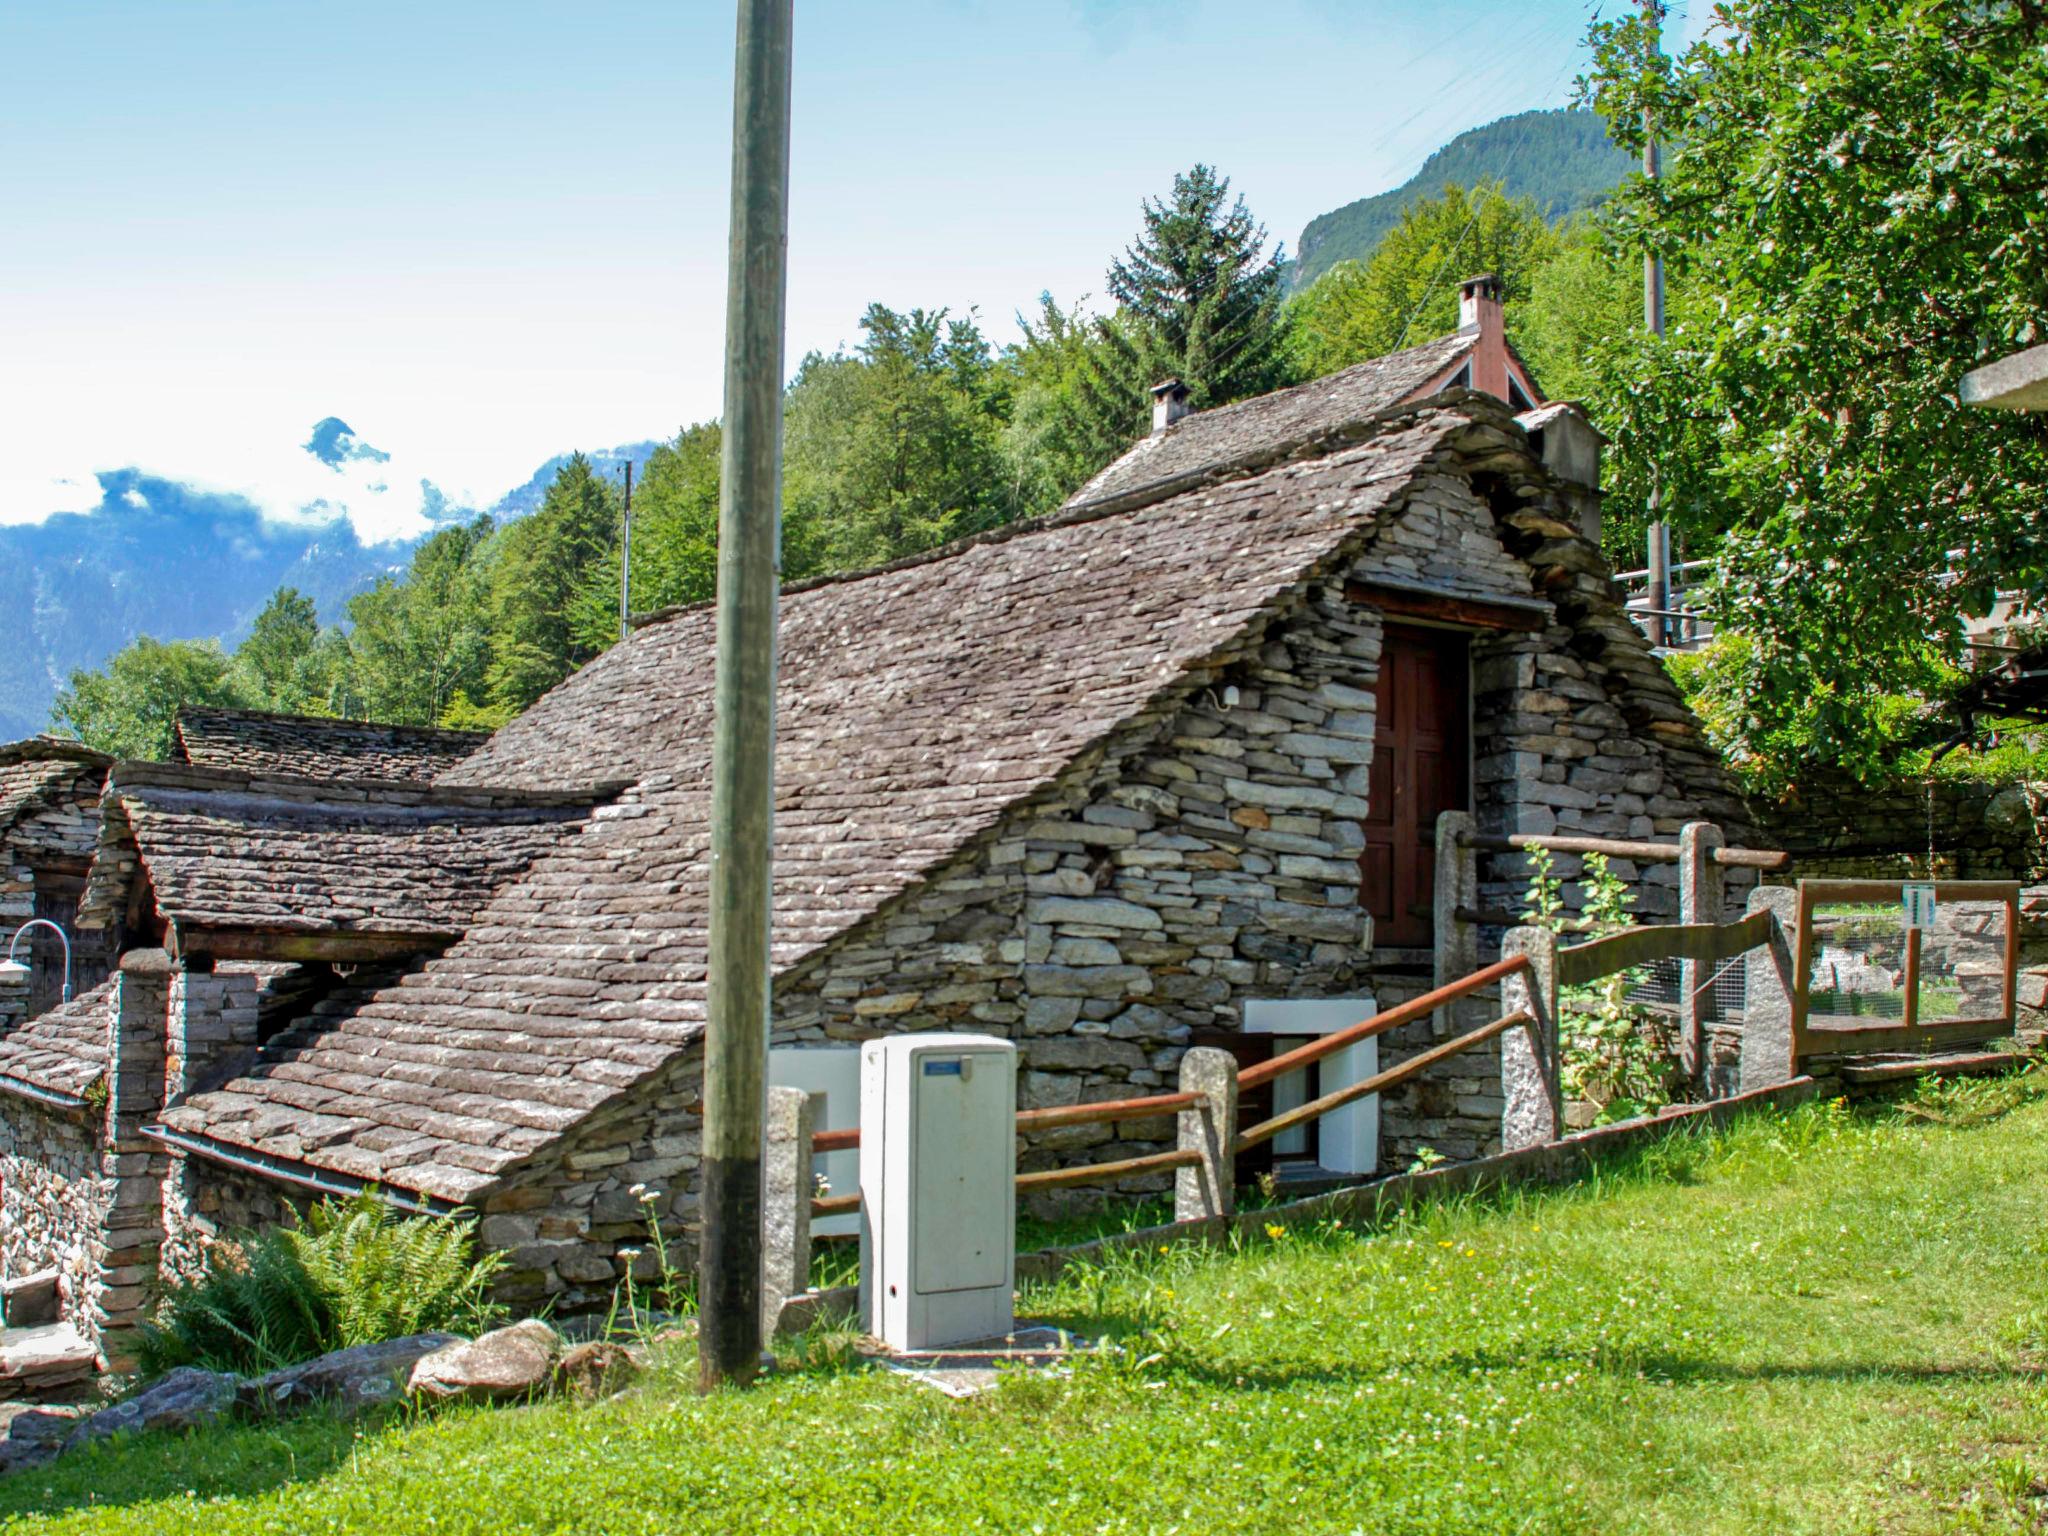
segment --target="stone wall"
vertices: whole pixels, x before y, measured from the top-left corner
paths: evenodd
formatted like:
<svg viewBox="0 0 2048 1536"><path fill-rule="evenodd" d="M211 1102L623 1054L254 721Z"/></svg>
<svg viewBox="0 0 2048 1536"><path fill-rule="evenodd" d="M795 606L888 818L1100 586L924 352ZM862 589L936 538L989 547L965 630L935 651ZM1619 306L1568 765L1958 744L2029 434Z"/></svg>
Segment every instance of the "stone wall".
<svg viewBox="0 0 2048 1536"><path fill-rule="evenodd" d="M9 1093L0 1097L0 1273L10 1280L53 1268L59 1272L62 1318L89 1339L97 1337L96 1297L108 1215L114 1190L98 1113L91 1107L65 1109Z"/></svg>
<svg viewBox="0 0 2048 1536"><path fill-rule="evenodd" d="M1534 631L1474 634L1476 810L1487 829L1673 838L1685 821L1717 820L1735 843L1748 836L1741 806L1670 683L1615 602L1596 550L1552 519L1502 536L1503 514L1462 476L1428 475L1341 576L1303 589L1267 630L1078 761L1053 791L1008 818L948 868L776 988L775 1043L852 1042L895 1031L963 1029L1017 1040L1025 1107L1138 1095L1170 1087L1189 1041L1209 1031L1237 1032L1248 999L1374 995L1383 1008L1432 985L1425 956L1376 954L1358 886L1383 628L1379 613L1346 595L1353 583L1437 584L1476 598L1553 597L1556 615ZM618 1248L645 1248L650 1204L672 1237L688 1245L698 1177L699 1062L690 1052L483 1200L485 1242L509 1254L511 1299L572 1307L602 1303L622 1266ZM1502 1109L1497 1048L1472 1051L1382 1098L1383 1166L1399 1168L1423 1145L1456 1160L1496 1150ZM1174 1128L1166 1119L1049 1130L1019 1148L1022 1169L1119 1159L1170 1146ZM1472 1022L1439 1016L1382 1037L1382 1060L1399 1059ZM1648 916L1676 912L1676 869L1644 871ZM1525 878L1504 859L1487 868L1489 899L1517 897ZM1123 1180L1118 1193L1164 1192L1165 1175Z"/></svg>
<svg viewBox="0 0 2048 1536"><path fill-rule="evenodd" d="M168 1158L162 1185L164 1227L159 1271L164 1284L193 1278L201 1272L206 1252L221 1237L280 1225L306 1209L316 1197L309 1192L174 1151Z"/></svg>
<svg viewBox="0 0 2048 1536"><path fill-rule="evenodd" d="M47 883L54 869L75 877L96 847L101 768L81 766L80 773L47 803L18 817L0 841L0 954L4 954L7 937L38 915L37 888L39 873ZM74 997L105 980L112 966L104 934L79 931L62 908L54 914L69 936L72 953L72 990ZM35 930L21 939L19 955L35 954L37 966L62 964L46 930ZM0 1030L26 1017L29 994L26 988L0 991ZM55 985L38 988L51 1004L58 1000Z"/></svg>
<svg viewBox="0 0 2048 1536"><path fill-rule="evenodd" d="M1762 841L1795 854L1793 877L1927 878L1930 835L1930 797L1927 785L1906 785L1866 788L1845 779L1812 775L1782 801L1756 804L1754 812ZM2048 841L2043 838L2041 815L2048 807L2048 785L1939 780L1932 785L1931 827L1936 873L1942 878L2048 880Z"/></svg>

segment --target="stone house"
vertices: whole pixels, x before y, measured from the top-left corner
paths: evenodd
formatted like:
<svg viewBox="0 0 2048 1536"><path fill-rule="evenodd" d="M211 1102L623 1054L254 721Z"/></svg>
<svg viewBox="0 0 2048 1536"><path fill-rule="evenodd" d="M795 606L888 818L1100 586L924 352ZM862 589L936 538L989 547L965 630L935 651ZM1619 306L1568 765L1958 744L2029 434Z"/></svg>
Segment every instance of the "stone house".
<svg viewBox="0 0 2048 1536"><path fill-rule="evenodd" d="M1692 819L1743 829L1740 804L1672 684L1624 612L1586 524L1596 512L1597 439L1569 407L1517 412L1496 395L1539 397L1498 336L1499 309L1484 282L1467 286L1467 332L1291 390L1185 417L1163 390L1157 431L1055 513L886 567L791 588L781 608L773 1034L776 1046L821 1048L906 1029L969 1029L1016 1039L1028 1105L1125 1095L1169 1083L1188 1044L1216 1039L1253 1054L1279 1036L1328 1028L1285 1011L1328 1002L1343 1023L1430 985L1434 818L1467 809L1489 830L1668 837ZM509 1254L508 1301L600 1305L646 1235L642 1184L684 1242L694 1212L705 965L713 612L702 605L657 616L428 784L292 780L257 770L117 767L108 785L86 915L119 935L123 971L103 1005L104 1128L163 1267L175 1270L220 1227L262 1222L320 1194L375 1186L407 1208L477 1210L484 1242ZM1501 1109L1497 1064L1475 1052L1381 1102L1375 1151L1472 1156L1495 1143ZM1054 1130L1023 1149L1023 1167L1127 1157L1171 1140L1164 1122ZM1519 870L1487 868L1483 904L1511 902ZM1445 1020L1384 1037L1393 1056L1434 1040ZM1646 910L1676 902L1648 871Z"/></svg>
<svg viewBox="0 0 2048 1536"><path fill-rule="evenodd" d="M41 918L70 931L96 839L98 800L110 759L75 742L45 736L0 746L0 956L22 925ZM47 1011L61 1002L66 958L61 940L39 927L22 936L18 955L28 961L32 976L24 987L0 983L0 1030ZM95 942L78 942L74 934L69 970L74 995L106 978L111 957Z"/></svg>

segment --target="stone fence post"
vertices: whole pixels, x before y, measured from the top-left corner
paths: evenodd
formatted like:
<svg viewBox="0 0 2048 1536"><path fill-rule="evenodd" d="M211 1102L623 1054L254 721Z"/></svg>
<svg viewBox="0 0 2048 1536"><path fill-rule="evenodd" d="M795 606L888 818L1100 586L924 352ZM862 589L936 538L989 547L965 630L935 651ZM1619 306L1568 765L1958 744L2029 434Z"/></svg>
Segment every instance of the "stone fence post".
<svg viewBox="0 0 2048 1536"><path fill-rule="evenodd" d="M1235 1161L1234 1144L1237 1136L1238 1070L1236 1059L1228 1052L1211 1047L1193 1047L1182 1055L1179 1078L1179 1090L1202 1095L1202 1102L1181 1111L1178 1117L1178 1149L1197 1152L1202 1160L1176 1170L1174 1220L1183 1221L1231 1216L1234 1208Z"/></svg>
<svg viewBox="0 0 2048 1536"><path fill-rule="evenodd" d="M1435 878L1433 900L1434 951L1434 987L1442 987L1478 970L1478 926L1457 919L1459 909L1478 910L1477 852L1462 841L1476 828L1472 813L1449 810L1438 815L1435 832ZM1453 1033L1449 1019L1440 1033Z"/></svg>
<svg viewBox="0 0 2048 1536"><path fill-rule="evenodd" d="M791 1087L770 1087L768 1094L764 1155L762 1216L763 1236L762 1335L772 1340L785 1301L809 1289L811 1246L811 1206L815 1193L813 1135L824 1096Z"/></svg>
<svg viewBox="0 0 2048 1536"><path fill-rule="evenodd" d="M1531 961L1528 968L1506 977L1502 985L1503 1013L1528 1010L1534 1022L1509 1029L1501 1038L1502 1093L1503 1097L1502 1148L1506 1153L1558 1140L1562 1125L1560 1066L1560 1008L1557 978L1557 937L1549 929L1520 926L1508 931L1503 944L1503 958L1522 954Z"/></svg>
<svg viewBox="0 0 2048 1536"><path fill-rule="evenodd" d="M130 1365L137 1331L157 1293L163 1231L163 1183L169 1164L162 1147L140 1135L141 1126L155 1119L163 1107L168 1002L173 972L169 958L161 949L140 949L121 957L110 1031L104 1159L112 1184L94 1306L100 1352L114 1370Z"/></svg>
<svg viewBox="0 0 2048 1536"><path fill-rule="evenodd" d="M1703 821L1684 824L1679 836L1679 923L1684 924L1721 924L1725 905L1725 873L1711 854L1726 843L1720 827ZM1680 961L1680 991L1676 1047L1682 1071L1693 1085L1703 1084L1707 1065L1706 1024L1720 1016L1710 980L1716 970L1694 960Z"/></svg>
<svg viewBox="0 0 2048 1536"><path fill-rule="evenodd" d="M1793 1000L1796 990L1798 892L1794 888L1758 886L1749 893L1747 912L1769 911L1774 917L1768 942L1748 952L1745 962L1745 1016L1739 1064L1739 1087L1742 1093L1784 1082L1797 1074L1793 1021Z"/></svg>

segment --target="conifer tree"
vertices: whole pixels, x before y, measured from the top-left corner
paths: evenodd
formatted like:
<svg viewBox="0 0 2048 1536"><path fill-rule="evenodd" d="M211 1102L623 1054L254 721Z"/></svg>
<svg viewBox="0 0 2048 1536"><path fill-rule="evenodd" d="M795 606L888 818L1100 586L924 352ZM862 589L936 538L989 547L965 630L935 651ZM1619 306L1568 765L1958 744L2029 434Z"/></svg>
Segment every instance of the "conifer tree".
<svg viewBox="0 0 2048 1536"><path fill-rule="evenodd" d="M502 710L521 711L597 650L578 641L572 623L572 599L589 574L617 544L620 496L580 452L572 454L550 483L540 510L507 528L491 573L489 606L491 658L487 678L491 700Z"/></svg>
<svg viewBox="0 0 2048 1536"><path fill-rule="evenodd" d="M1170 196L1143 202L1139 236L1109 268L1106 287L1119 309L1097 323L1085 365L1075 382L1067 439L1082 446L1091 470L1118 455L1149 428L1151 386L1171 377L1184 383L1197 410L1268 392L1291 381L1280 254L1240 197L1231 199L1228 180L1201 163L1175 178Z"/></svg>

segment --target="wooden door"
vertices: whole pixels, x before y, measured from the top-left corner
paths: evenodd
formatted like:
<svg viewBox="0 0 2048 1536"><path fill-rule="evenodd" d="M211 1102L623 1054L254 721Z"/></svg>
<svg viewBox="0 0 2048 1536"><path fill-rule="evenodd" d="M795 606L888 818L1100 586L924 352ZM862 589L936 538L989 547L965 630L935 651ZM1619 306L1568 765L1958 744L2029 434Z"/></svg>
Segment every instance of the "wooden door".
<svg viewBox="0 0 2048 1536"><path fill-rule="evenodd" d="M1466 636L1460 632L1387 624L1377 694L1376 732L1361 869L1363 903L1374 917L1376 946L1420 949L1433 943L1434 842L1436 817L1443 811L1468 809L1471 803L1468 743L1468 653Z"/></svg>

